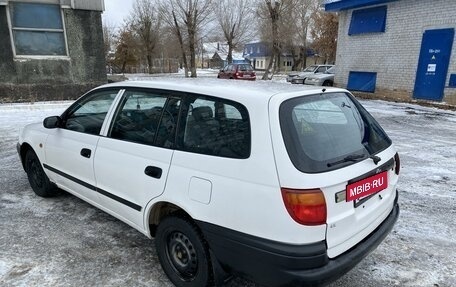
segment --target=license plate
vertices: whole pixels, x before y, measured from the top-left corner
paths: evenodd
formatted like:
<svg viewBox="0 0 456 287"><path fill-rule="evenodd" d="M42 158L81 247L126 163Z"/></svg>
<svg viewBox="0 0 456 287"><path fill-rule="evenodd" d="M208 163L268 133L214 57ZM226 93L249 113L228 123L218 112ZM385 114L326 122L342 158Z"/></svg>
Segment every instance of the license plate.
<svg viewBox="0 0 456 287"><path fill-rule="evenodd" d="M347 185L346 190L346 202L357 200L368 196L378 192L387 188L388 187L387 176L387 171L383 172L375 175L361 180L351 184Z"/></svg>
<svg viewBox="0 0 456 287"><path fill-rule="evenodd" d="M250 78L252 76L250 75L243 75L244 78Z"/></svg>

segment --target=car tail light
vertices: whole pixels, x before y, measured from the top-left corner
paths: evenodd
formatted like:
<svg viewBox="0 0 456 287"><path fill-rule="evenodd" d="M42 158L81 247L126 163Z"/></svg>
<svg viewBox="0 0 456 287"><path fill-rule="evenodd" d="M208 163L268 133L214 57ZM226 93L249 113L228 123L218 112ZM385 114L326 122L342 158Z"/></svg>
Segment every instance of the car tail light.
<svg viewBox="0 0 456 287"><path fill-rule="evenodd" d="M325 199L322 191L319 189L302 190L296 189L281 188L282 196L286 207L291 217L297 222L304 225L320 225L326 223L327 216L327 212Z"/></svg>
<svg viewBox="0 0 456 287"><path fill-rule="evenodd" d="M394 157L395 163L395 172L398 176L399 175L400 169L400 158L398 153L396 153Z"/></svg>

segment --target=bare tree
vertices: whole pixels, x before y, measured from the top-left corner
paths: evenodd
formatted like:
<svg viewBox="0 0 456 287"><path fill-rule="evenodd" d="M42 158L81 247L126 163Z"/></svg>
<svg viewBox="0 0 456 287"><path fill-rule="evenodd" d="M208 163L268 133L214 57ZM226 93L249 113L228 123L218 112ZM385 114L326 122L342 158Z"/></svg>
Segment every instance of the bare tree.
<svg viewBox="0 0 456 287"><path fill-rule="evenodd" d="M120 73L125 73L127 66L132 66L136 65L138 61L137 57L138 53L136 50L137 44L136 46L135 38L128 24L124 24L124 25L120 30L116 38L116 45L114 57L113 64L120 68Z"/></svg>
<svg viewBox="0 0 456 287"><path fill-rule="evenodd" d="M338 16L332 13L328 13L321 10L313 14L313 20L316 22L311 31L311 33L313 40L312 46L321 56L325 57L325 63L334 63L336 55L337 44L338 30Z"/></svg>
<svg viewBox="0 0 456 287"><path fill-rule="evenodd" d="M103 23L102 27L103 33L104 48L105 58L107 65L111 65L111 52L115 45L115 36L116 36L115 32L115 28L108 22L103 19Z"/></svg>
<svg viewBox="0 0 456 287"><path fill-rule="evenodd" d="M210 20L212 4L212 0L162 0L160 3L160 11L168 24L173 27L173 30L179 42L181 50L183 63L184 63L186 77L188 77L188 72L190 69L191 77L197 77L196 68L196 50L198 42L197 36L204 24L205 24ZM189 54L190 60L188 66L187 53Z"/></svg>
<svg viewBox="0 0 456 287"><path fill-rule="evenodd" d="M161 20L161 16L158 12L157 5L151 0L137 0L134 3L132 12L129 19L131 27L138 39L138 44L147 61L148 68L148 72L152 73L153 64L152 63L154 50L158 43L160 34L162 21Z"/></svg>
<svg viewBox="0 0 456 287"><path fill-rule="evenodd" d="M271 33L272 48L272 52L268 66L261 80L271 80L274 72L277 68L277 62L280 57L281 48L280 44L279 31L279 24L284 11L284 7L286 7L287 0L264 0L264 4L260 6L259 14L266 15L268 20Z"/></svg>
<svg viewBox="0 0 456 287"><path fill-rule="evenodd" d="M308 39L313 23L313 14L319 10L319 0L294 0L294 3L284 20L285 24L282 27L281 35L284 35L285 39L285 45L292 55L293 59L293 63L292 70L296 70L302 67L303 69L306 65L308 44Z"/></svg>
<svg viewBox="0 0 456 287"><path fill-rule="evenodd" d="M254 14L252 12L252 2L243 0L220 0L216 2L216 9L215 9L220 28L227 43L228 47L228 54L227 59L228 63L232 63L233 60L232 55L234 49L238 48L238 46L252 36L254 29L252 29L253 18Z"/></svg>

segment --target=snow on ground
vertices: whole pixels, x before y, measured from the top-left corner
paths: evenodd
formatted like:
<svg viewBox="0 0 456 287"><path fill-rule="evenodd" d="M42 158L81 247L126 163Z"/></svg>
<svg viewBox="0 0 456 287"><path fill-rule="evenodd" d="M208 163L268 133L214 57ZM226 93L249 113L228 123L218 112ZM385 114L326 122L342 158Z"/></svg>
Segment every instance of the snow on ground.
<svg viewBox="0 0 456 287"><path fill-rule="evenodd" d="M50 102L45 103L0 105L0 286L172 286L162 271L155 253L153 242L132 228L73 196L63 194L55 198L45 199L35 196L20 165L15 148L19 128L30 122L42 121L45 116L59 114L71 103L67 102ZM361 103L373 114L393 140L401 156L402 167L399 185L401 215L393 231L379 247L350 272L329 286L456 286L456 142L456 113L417 105L366 100ZM255 286L255 284L235 277L227 286Z"/></svg>

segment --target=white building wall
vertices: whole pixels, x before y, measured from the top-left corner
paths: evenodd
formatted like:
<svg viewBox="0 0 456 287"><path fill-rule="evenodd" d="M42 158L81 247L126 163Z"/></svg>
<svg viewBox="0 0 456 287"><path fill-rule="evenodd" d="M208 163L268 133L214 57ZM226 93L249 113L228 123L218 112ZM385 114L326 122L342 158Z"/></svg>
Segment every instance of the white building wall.
<svg viewBox="0 0 456 287"><path fill-rule="evenodd" d="M339 15L339 34L336 60L337 70L335 81L337 85L346 87L350 71L377 72L377 79L376 88L408 93L412 97L421 46L422 36L425 30L445 28L456 28L456 0L438 0L428 1L406 0L387 3L387 13L385 33L370 33L348 36L352 10L341 11ZM456 38L455 36L446 85L447 85L451 73L456 73ZM456 88L450 89L446 88L444 101L451 96L451 101L456 102Z"/></svg>

